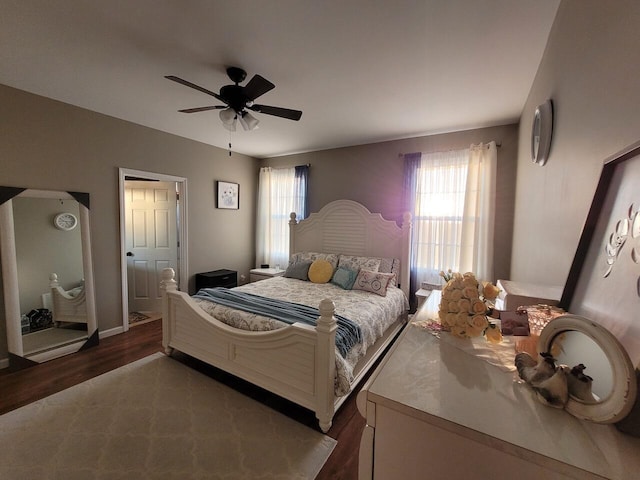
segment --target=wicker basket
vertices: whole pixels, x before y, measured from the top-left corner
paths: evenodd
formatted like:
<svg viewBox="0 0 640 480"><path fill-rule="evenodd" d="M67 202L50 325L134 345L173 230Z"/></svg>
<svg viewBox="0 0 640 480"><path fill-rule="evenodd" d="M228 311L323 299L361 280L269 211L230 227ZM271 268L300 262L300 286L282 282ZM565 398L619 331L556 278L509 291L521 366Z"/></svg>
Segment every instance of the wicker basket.
<svg viewBox="0 0 640 480"><path fill-rule="evenodd" d="M541 304L518 307L518 311L527 311L530 335L538 337L546 325L553 319L566 313L562 308Z"/></svg>

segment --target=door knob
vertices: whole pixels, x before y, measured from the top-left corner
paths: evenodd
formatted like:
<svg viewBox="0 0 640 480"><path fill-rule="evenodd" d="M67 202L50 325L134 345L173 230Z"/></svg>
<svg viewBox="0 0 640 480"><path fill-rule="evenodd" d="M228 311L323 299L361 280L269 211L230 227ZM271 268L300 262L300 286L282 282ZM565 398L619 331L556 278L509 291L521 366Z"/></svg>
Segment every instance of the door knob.
<svg viewBox="0 0 640 480"><path fill-rule="evenodd" d="M134 255L132 252L128 252L127 251L126 256L131 257L135 256Z"/></svg>

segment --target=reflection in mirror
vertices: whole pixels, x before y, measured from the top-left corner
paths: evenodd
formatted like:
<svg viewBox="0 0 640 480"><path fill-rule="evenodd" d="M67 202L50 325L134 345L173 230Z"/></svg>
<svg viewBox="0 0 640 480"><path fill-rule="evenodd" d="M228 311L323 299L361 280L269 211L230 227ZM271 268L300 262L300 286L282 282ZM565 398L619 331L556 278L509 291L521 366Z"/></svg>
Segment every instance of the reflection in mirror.
<svg viewBox="0 0 640 480"><path fill-rule="evenodd" d="M559 364L566 365L572 370L569 379L569 392L575 399L588 403L596 403L608 397L613 389L613 373L610 362L602 348L590 337L579 331L564 331L554 337L551 342L551 352Z"/></svg>
<svg viewBox="0 0 640 480"><path fill-rule="evenodd" d="M76 316L76 322L70 322L62 317L64 302L58 301L58 291L62 294L61 300L67 300L66 296L83 299L84 275L82 261L82 249L80 228L71 228L71 224L63 229L55 222L55 218L61 213L73 215L76 220L79 216L79 203L74 199L67 200L48 198L17 197L12 200L21 319L21 329L24 357L28 358L42 352L87 338L87 326L86 309L79 306L84 313ZM60 278L59 290L50 291L50 273ZM54 309L54 294L56 302L58 308Z"/></svg>
<svg viewBox="0 0 640 480"><path fill-rule="evenodd" d="M88 194L17 189L0 186L0 222L2 234L0 239L8 347L11 368L20 368L74 352L98 342L89 231Z"/></svg>

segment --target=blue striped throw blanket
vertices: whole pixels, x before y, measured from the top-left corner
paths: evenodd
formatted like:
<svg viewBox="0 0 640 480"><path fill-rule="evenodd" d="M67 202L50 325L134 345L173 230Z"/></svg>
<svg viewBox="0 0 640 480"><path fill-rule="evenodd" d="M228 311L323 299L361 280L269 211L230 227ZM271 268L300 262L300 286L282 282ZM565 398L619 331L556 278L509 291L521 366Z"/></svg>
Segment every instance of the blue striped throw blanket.
<svg viewBox="0 0 640 480"><path fill-rule="evenodd" d="M315 327L320 314L318 309L308 306L232 290L222 287L202 288L194 297L210 301L215 303L251 313L275 319L290 324L301 322ZM351 348L362 339L360 327L352 321L339 315L333 314L337 321L336 340L336 346L344 358Z"/></svg>

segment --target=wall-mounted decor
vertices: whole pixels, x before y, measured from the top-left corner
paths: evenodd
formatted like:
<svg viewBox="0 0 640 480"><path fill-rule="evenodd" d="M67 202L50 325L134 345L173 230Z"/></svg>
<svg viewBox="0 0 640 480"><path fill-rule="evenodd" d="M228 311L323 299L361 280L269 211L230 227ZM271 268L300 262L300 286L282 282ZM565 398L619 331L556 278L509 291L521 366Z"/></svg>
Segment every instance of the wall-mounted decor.
<svg viewBox="0 0 640 480"><path fill-rule="evenodd" d="M537 107L534 114L531 137L531 158L533 163L543 166L547 162L551 144L553 125L553 105L550 99Z"/></svg>
<svg viewBox="0 0 640 480"><path fill-rule="evenodd" d="M640 141L604 162L602 171L561 299L560 306L570 312L595 320L614 334L627 350L634 365L640 364L640 321L637 314L640 308L640 217L638 213L640 206L640 191L638 187L640 180Z"/></svg>
<svg viewBox="0 0 640 480"><path fill-rule="evenodd" d="M58 214L54 217L54 225L57 229L68 231L73 229L77 226L78 222L76 216L72 213L66 212Z"/></svg>
<svg viewBox="0 0 640 480"><path fill-rule="evenodd" d="M559 305L573 313L584 316L607 328L622 344L636 369L636 374L640 379L640 321L637 314L640 308L640 200L640 192L637 187L640 181L640 141L605 160L603 168ZM628 416L615 425L622 431L640 437L640 401L637 401Z"/></svg>
<svg viewBox="0 0 640 480"><path fill-rule="evenodd" d="M217 181L217 198L216 207L222 209L239 209L239 184L223 181Z"/></svg>

